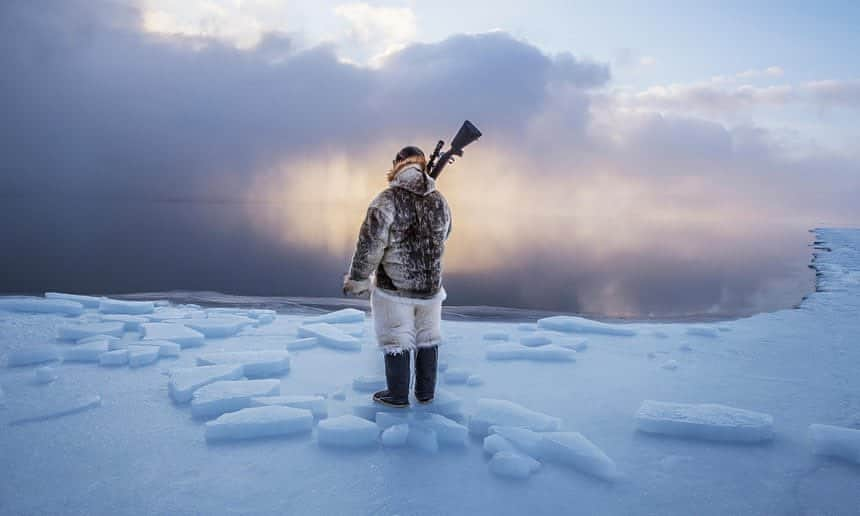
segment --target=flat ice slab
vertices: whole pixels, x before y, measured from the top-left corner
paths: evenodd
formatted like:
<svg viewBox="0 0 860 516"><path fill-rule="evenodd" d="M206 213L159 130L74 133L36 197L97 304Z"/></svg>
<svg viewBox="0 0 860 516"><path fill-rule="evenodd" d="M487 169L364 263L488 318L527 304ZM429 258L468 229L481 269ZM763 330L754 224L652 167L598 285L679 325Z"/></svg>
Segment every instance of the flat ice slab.
<svg viewBox="0 0 860 516"><path fill-rule="evenodd" d="M178 357L180 354L181 346L175 342L163 340L146 340L138 342L141 345L152 346L157 348L160 357Z"/></svg>
<svg viewBox="0 0 860 516"><path fill-rule="evenodd" d="M97 340L81 344L69 346L63 350L63 360L66 362L99 362L102 354L109 351L109 344L108 340Z"/></svg>
<svg viewBox="0 0 860 516"><path fill-rule="evenodd" d="M288 351L283 350L261 350L255 351L220 352L201 354L196 357L197 365L242 364L244 375L249 378L263 378L281 376L290 369L290 355Z"/></svg>
<svg viewBox="0 0 860 516"><path fill-rule="evenodd" d="M81 412L101 405L101 398L98 394L93 396L87 396L53 403L47 406L37 408L28 413L16 417L9 421L9 425L16 425L33 422L43 421Z"/></svg>
<svg viewBox="0 0 860 516"><path fill-rule="evenodd" d="M352 308L343 309L313 317L308 317L305 321L306 324L323 323L335 324L352 323L357 323L364 322L365 318L365 312Z"/></svg>
<svg viewBox="0 0 860 516"><path fill-rule="evenodd" d="M636 414L637 429L642 432L694 439L733 442L758 442L767 441L773 438L773 418L767 414L716 404L688 404L664 402L645 400Z"/></svg>
<svg viewBox="0 0 860 516"><path fill-rule="evenodd" d="M100 318L102 322L123 322L125 331L139 331L142 324L149 322L149 319L143 316L139 316L118 314L113 314L109 315L104 315Z"/></svg>
<svg viewBox="0 0 860 516"><path fill-rule="evenodd" d="M165 340L177 343L183 348L196 347L202 346L205 341L205 336L201 333L196 331L181 324L173 323L146 323L141 326L144 341L157 340Z"/></svg>
<svg viewBox="0 0 860 516"><path fill-rule="evenodd" d="M128 365L133 368L145 366L153 363L157 361L159 357L159 348L155 346L141 345L133 345L128 347Z"/></svg>
<svg viewBox="0 0 860 516"><path fill-rule="evenodd" d="M84 306L78 302L60 299L48 299L28 297L13 297L9 298L0 299L0 310L4 310L13 312L36 313L54 313L75 316L81 315L84 311Z"/></svg>
<svg viewBox="0 0 860 516"><path fill-rule="evenodd" d="M510 451L500 451L495 453L490 461L488 466L491 472L499 476L519 480L527 479L531 474L540 468L540 463L533 458Z"/></svg>
<svg viewBox="0 0 860 516"><path fill-rule="evenodd" d="M478 400L476 412L469 418L469 431L474 435L482 437L490 434L490 427L495 425L504 426L521 427L536 431L556 431L561 429L561 419L529 409L511 401L504 400L483 398Z"/></svg>
<svg viewBox="0 0 860 516"><path fill-rule="evenodd" d="M59 360L59 354L54 348L47 346L35 346L29 348L16 350L9 353L7 360L8 367L18 367L44 363Z"/></svg>
<svg viewBox="0 0 860 516"><path fill-rule="evenodd" d="M205 437L208 442L216 441L253 439L267 437L286 436L310 432L313 427L313 416L309 410L283 406L264 406L247 408L234 412L224 414L216 419L205 424Z"/></svg>
<svg viewBox="0 0 860 516"><path fill-rule="evenodd" d="M186 403L190 401L194 392L204 386L222 380L239 380L243 375L243 368L241 364L229 364L175 369L169 372L170 379L168 385L169 394L176 403Z"/></svg>
<svg viewBox="0 0 860 516"><path fill-rule="evenodd" d="M522 336L519 343L525 346L533 347L544 346L552 343L553 341L552 335L548 332L538 331L528 335Z"/></svg>
<svg viewBox="0 0 860 516"><path fill-rule="evenodd" d="M107 367L127 365L129 360L129 353L128 349L117 349L105 352L99 355L99 365Z"/></svg>
<svg viewBox="0 0 860 516"><path fill-rule="evenodd" d="M571 349L555 345L546 345L538 347L529 347L512 343L507 343L489 346L486 351L486 358L493 361L508 360L525 360L547 362L571 362L576 360L576 351Z"/></svg>
<svg viewBox="0 0 860 516"><path fill-rule="evenodd" d="M376 443L379 432L377 425L363 418L351 415L344 415L321 421L318 426L318 440L321 445L353 448L370 446Z"/></svg>
<svg viewBox="0 0 860 516"><path fill-rule="evenodd" d="M218 315L218 316L202 319L191 319L182 322L184 325L201 333L207 338L224 338L229 337L238 333L244 328L255 324L255 320L247 317L226 315Z"/></svg>
<svg viewBox="0 0 860 516"><path fill-rule="evenodd" d="M46 299L71 301L79 303L85 307L90 308L97 308L102 298L98 297L83 295L54 292L46 292L44 296Z"/></svg>
<svg viewBox="0 0 860 516"><path fill-rule="evenodd" d="M810 436L812 440L814 452L819 455L834 457L842 459L856 464L860 464L860 430L850 428L819 424L812 424L809 428Z"/></svg>
<svg viewBox="0 0 860 516"><path fill-rule="evenodd" d="M191 403L192 416L196 418L212 418L217 417L227 412L231 412L250 407L252 398L256 397L271 396L279 394L281 381L273 379L262 379L260 380L227 380L217 381L202 387L194 392Z"/></svg>
<svg viewBox="0 0 860 516"><path fill-rule="evenodd" d="M306 409L311 411L315 419L322 419L327 417L328 411L326 397L315 395L283 395L277 396L256 397L251 399L251 406L267 406L278 405Z"/></svg>
<svg viewBox="0 0 860 516"><path fill-rule="evenodd" d="M637 334L637 331L618 325L612 325L574 316L554 316L538 320L538 326L542 329L573 333L584 333L599 334L619 336L633 336Z"/></svg>
<svg viewBox="0 0 860 516"><path fill-rule="evenodd" d="M155 306L152 301L124 301L106 298L102 298L99 304L99 312L106 314L116 314L139 315L153 313Z"/></svg>
<svg viewBox="0 0 860 516"><path fill-rule="evenodd" d="M339 350L356 351L360 350L361 346L361 342L356 338L342 331L329 323L317 323L315 324L303 325L299 327L297 333L298 337L316 337L320 345Z"/></svg>
<svg viewBox="0 0 860 516"><path fill-rule="evenodd" d="M97 322L95 323L89 323L71 324L59 327L57 331L58 333L58 338L65 340L73 340L77 341L86 338L98 336L106 336L121 337L125 330L125 324L121 322Z"/></svg>
<svg viewBox="0 0 860 516"><path fill-rule="evenodd" d="M538 453L540 458L549 462L554 462L572 467L579 471L607 481L618 479L618 472L615 463L598 447L578 432L547 432L540 434L540 440L538 444Z"/></svg>

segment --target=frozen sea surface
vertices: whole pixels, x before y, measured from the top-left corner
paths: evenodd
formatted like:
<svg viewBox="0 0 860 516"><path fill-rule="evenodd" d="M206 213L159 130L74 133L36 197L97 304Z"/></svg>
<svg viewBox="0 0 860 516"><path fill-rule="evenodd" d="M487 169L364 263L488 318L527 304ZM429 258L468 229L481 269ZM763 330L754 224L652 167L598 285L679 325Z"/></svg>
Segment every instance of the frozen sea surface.
<svg viewBox="0 0 860 516"><path fill-rule="evenodd" d="M256 298L212 295L130 296L141 304L53 293L47 299L15 297L0 305L0 514L465 514L856 515L860 506L860 321L860 230L817 230L813 258L818 288L799 307L737 320L702 323L618 323L488 308L446 313L441 361L450 371L436 404L403 410L376 408L365 391L385 373L364 302L298 301L291 306ZM142 346L155 344L171 353L148 353L146 367L99 366L101 353L149 351ZM226 412L217 419L194 418L194 391L199 402ZM744 442L751 427L765 429L768 439ZM69 328L93 338L81 343L67 338ZM552 360L575 348L575 360ZM247 386L248 376L270 378ZM500 349L517 359L497 360Z"/></svg>

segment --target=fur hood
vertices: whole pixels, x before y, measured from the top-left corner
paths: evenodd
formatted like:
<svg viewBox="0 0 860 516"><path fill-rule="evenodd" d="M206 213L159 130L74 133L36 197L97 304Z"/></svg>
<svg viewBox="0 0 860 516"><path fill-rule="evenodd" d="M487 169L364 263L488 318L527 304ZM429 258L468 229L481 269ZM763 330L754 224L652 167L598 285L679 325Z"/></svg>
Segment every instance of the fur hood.
<svg viewBox="0 0 860 516"><path fill-rule="evenodd" d="M418 166L413 164L400 169L391 181L390 186L404 189L422 196L426 196L436 190L435 181Z"/></svg>

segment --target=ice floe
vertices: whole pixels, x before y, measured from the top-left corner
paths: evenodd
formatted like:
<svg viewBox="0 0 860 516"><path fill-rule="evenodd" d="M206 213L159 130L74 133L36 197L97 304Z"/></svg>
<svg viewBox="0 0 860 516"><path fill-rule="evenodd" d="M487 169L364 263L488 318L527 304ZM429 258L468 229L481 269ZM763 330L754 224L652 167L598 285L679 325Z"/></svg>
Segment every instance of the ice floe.
<svg viewBox="0 0 860 516"><path fill-rule="evenodd" d="M127 365L129 361L129 353L128 349L118 349L105 352L99 355L99 364L106 367Z"/></svg>
<svg viewBox="0 0 860 516"><path fill-rule="evenodd" d="M233 412L245 408L251 407L253 398L278 395L280 391L280 381L273 379L261 379L257 380L223 380L214 382L197 389L192 396L191 407L192 416L196 418L213 418L227 412Z"/></svg>
<svg viewBox="0 0 860 516"><path fill-rule="evenodd" d="M202 346L205 342L205 336L201 333L184 325L175 323L147 323L142 325L143 341L158 341L165 340L177 343L184 349L186 348Z"/></svg>
<svg viewBox="0 0 860 516"><path fill-rule="evenodd" d="M304 324L326 323L333 324L356 323L365 322L365 313L360 310L352 308L347 308L316 316L305 318Z"/></svg>
<svg viewBox="0 0 860 516"><path fill-rule="evenodd" d="M49 299L26 297L5 297L0 300L0 310L4 310L12 312L35 313L53 313L72 316L80 316L84 311L84 306L78 302L61 299Z"/></svg>
<svg viewBox="0 0 860 516"><path fill-rule="evenodd" d="M192 319L182 322L184 325L203 334L207 338L223 338L232 336L240 332L242 329L255 323L254 319L238 316L221 315L204 319Z"/></svg>
<svg viewBox="0 0 860 516"><path fill-rule="evenodd" d="M552 343L553 341L551 334L547 332L542 332L538 331L531 334L520 337L520 343L524 346L534 347L543 346L547 345Z"/></svg>
<svg viewBox="0 0 860 516"><path fill-rule="evenodd" d="M493 455L488 465L490 471L496 475L503 477L520 480L526 479L540 468L540 463L533 458L510 451L499 451Z"/></svg>
<svg viewBox="0 0 860 516"><path fill-rule="evenodd" d="M493 361L506 360L518 360L571 362L576 360L576 351L555 345L549 345L537 347L529 347L518 344L510 343L491 345L487 347L486 354L486 358Z"/></svg>
<svg viewBox="0 0 860 516"><path fill-rule="evenodd" d="M146 345L130 345L128 348L128 365L133 368L145 366L153 363L157 361L160 355L159 352L159 347Z"/></svg>
<svg viewBox="0 0 860 516"><path fill-rule="evenodd" d="M767 441L773 438L773 418L768 414L716 404L692 404L663 402L646 400L641 405L636 414L637 429L641 432L693 439L734 442L758 442Z"/></svg>
<svg viewBox="0 0 860 516"><path fill-rule="evenodd" d="M98 322L94 323L82 323L65 325L58 328L58 338L64 340L73 340L77 341L92 337L106 336L121 337L125 330L125 325L121 322Z"/></svg>
<svg viewBox="0 0 860 516"><path fill-rule="evenodd" d="M353 351L358 351L361 347L361 342L356 338L345 333L336 327L328 323L317 323L300 326L297 331L298 337L316 337L320 345L338 350Z"/></svg>
<svg viewBox="0 0 860 516"><path fill-rule="evenodd" d="M149 318L142 316L116 314L112 315L104 315L100 318L102 322L123 322L125 331L138 331L141 329L141 325L145 323L150 322Z"/></svg>
<svg viewBox="0 0 860 516"><path fill-rule="evenodd" d="M34 365L59 360L60 357L57 351L53 347L42 345L23 349L15 350L9 353L7 360L7 367L16 367Z"/></svg>
<svg viewBox="0 0 860 516"><path fill-rule="evenodd" d="M243 368L241 364L204 366L174 369L169 372L168 392L171 397L176 403L186 403L191 401L194 391L206 385L222 380L237 380L243 377Z"/></svg>
<svg viewBox="0 0 860 516"><path fill-rule="evenodd" d="M379 432L377 425L365 419L352 415L344 415L320 421L317 430L317 437L320 445L353 448L372 446L376 444Z"/></svg>
<svg viewBox="0 0 860 516"><path fill-rule="evenodd" d="M383 430L381 437L382 444L386 447L401 447L406 445L409 433L409 425L404 423L399 423Z"/></svg>
<svg viewBox="0 0 860 516"><path fill-rule="evenodd" d="M254 439L268 437L287 436L312 432L314 418L309 410L283 406L248 407L237 411L224 414L214 420L205 423L205 437L207 442Z"/></svg>
<svg viewBox="0 0 860 516"><path fill-rule="evenodd" d="M180 356L181 350L181 346L175 342L163 340L159 340L146 340L138 342L141 345L152 346L157 348L160 357L176 357Z"/></svg>
<svg viewBox="0 0 860 516"><path fill-rule="evenodd" d="M538 326L542 329L573 333L587 333L620 336L634 336L638 333L635 330L618 325L613 325L599 322L576 316L553 316L538 320Z"/></svg>
<svg viewBox="0 0 860 516"><path fill-rule="evenodd" d="M103 298L93 296L54 292L46 292L43 296L47 299L72 301L80 304L87 308L97 308Z"/></svg>
<svg viewBox="0 0 860 516"><path fill-rule="evenodd" d="M109 344L107 340L97 340L81 344L69 346L63 349L62 355L65 362L99 362L102 354L109 351Z"/></svg>
<svg viewBox="0 0 860 516"><path fill-rule="evenodd" d="M276 350L259 350L253 351L219 352L200 354L195 358L198 365L242 364L245 377L252 378L264 378L281 376L289 370L291 358L288 351Z"/></svg>
<svg viewBox="0 0 860 516"><path fill-rule="evenodd" d="M496 399L483 398L478 400L476 412L469 419L468 427L471 434L481 437L489 435L491 426L505 426L520 427L538 431L556 431L561 429L561 419L529 409L511 401Z"/></svg>
<svg viewBox="0 0 860 516"><path fill-rule="evenodd" d="M315 419L325 419L328 415L327 401L325 397L317 395L273 395L264 397L256 397L251 399L251 406L263 406L278 405L304 409L310 410Z"/></svg>
<svg viewBox="0 0 860 516"><path fill-rule="evenodd" d="M156 307L152 301L124 301L106 298L101 298L99 305L99 311L104 314L116 314L139 315L152 313Z"/></svg>
<svg viewBox="0 0 860 516"><path fill-rule="evenodd" d="M538 443L538 456L543 460L569 466L579 471L607 481L612 481L618 479L619 475L615 462L610 458L597 446L581 434L577 432L548 432L540 434L540 439Z"/></svg>

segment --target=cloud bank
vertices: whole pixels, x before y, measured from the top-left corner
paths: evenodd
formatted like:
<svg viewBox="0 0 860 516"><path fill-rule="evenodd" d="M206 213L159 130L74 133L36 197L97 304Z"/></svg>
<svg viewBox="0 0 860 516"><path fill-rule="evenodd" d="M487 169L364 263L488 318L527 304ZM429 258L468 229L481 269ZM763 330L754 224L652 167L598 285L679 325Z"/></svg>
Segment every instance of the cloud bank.
<svg viewBox="0 0 860 516"><path fill-rule="evenodd" d="M443 188L454 206L456 227L447 264L453 303L514 305L617 314L739 312L762 309L762 292L788 277L791 266L777 264L792 246L783 235L820 223L860 221L856 156L811 151L798 156L774 133L751 124L732 126L699 117L689 106L741 110L751 103L783 101L793 93L741 88L724 97L688 88L648 91L632 100L612 92L610 67L565 53L550 55L503 32L453 36L440 42L405 45L366 68L342 61L331 44L298 51L294 34L267 33L253 47L237 48L212 37L147 33L143 15L130 5L99 1L32 2L11 0L0 5L0 106L6 115L1 121L0 189L6 220L0 234L16 251L0 259L10 278L5 290L80 289L102 291L192 288L263 294L334 295L365 206L381 185L382 172L397 148L411 142L429 147L438 137L449 137L465 117L477 122L487 136L443 177ZM807 87L821 100L851 102L852 89L826 83ZM744 246L748 253L722 253L718 248ZM778 77L776 67L755 73Z"/></svg>

